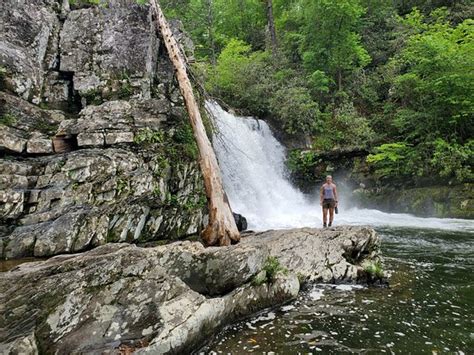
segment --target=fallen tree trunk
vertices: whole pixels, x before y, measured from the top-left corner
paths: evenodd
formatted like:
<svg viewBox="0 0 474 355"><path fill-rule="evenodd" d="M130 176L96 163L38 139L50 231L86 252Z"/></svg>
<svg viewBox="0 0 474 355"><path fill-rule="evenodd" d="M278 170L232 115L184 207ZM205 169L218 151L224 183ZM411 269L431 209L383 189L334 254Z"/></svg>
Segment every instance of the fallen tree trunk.
<svg viewBox="0 0 474 355"><path fill-rule="evenodd" d="M187 74L186 63L183 55L178 44L160 7L156 0L150 0L150 6L154 13L157 24L163 38L169 56L175 68L177 80L186 105L194 135L198 147L200 158L199 160L205 186L209 209L209 221L208 225L202 233L202 238L207 245L216 245L223 246L240 241L240 234L235 223L230 206L224 191L217 159L211 144L207 136L198 105L194 95L191 83Z"/></svg>

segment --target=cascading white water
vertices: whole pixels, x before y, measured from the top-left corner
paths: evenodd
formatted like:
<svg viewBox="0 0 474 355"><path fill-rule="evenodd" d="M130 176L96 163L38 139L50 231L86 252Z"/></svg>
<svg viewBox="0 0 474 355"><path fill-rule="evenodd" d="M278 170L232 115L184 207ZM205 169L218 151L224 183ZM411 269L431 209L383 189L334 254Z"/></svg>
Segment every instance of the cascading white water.
<svg viewBox="0 0 474 355"><path fill-rule="evenodd" d="M249 229L259 230L304 227L321 227L321 212L318 199L307 197L290 183L287 177L285 166L285 149L275 138L266 122L254 118L235 116L222 109L216 102L208 101L205 106L214 119L216 127L213 143L222 173L224 186L233 211L242 214L248 219ZM457 219L421 218L405 214L384 213L378 210L358 209L344 210L344 202L340 201L340 214L335 217L335 224L367 225L416 228L431 228L453 230L474 231L474 221Z"/></svg>

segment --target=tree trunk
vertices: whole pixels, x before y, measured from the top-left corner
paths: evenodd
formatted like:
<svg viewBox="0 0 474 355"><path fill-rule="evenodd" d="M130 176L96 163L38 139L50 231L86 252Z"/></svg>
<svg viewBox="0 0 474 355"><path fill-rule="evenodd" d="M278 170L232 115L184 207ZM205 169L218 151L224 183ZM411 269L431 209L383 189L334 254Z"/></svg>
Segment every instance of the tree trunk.
<svg viewBox="0 0 474 355"><path fill-rule="evenodd" d="M268 29L271 48L273 54L276 54L278 49L278 45L275 26L274 22L273 9L273 1L271 0L266 0L267 16Z"/></svg>
<svg viewBox="0 0 474 355"><path fill-rule="evenodd" d="M208 31L209 43L211 50L211 62L214 67L216 64L216 52L214 34L214 13L212 0L208 0L206 1L207 11L207 23Z"/></svg>
<svg viewBox="0 0 474 355"><path fill-rule="evenodd" d="M177 80L186 105L193 131L197 144L200 158L199 161L204 181L209 209L209 224L202 233L202 238L207 245L215 245L224 246L240 240L240 234L236 226L229 203L223 189L222 181L218 164L213 148L206 134L205 128L202 121L200 111L194 95L190 80L187 74L186 64L178 44L156 0L150 0L150 4L154 14L170 58L175 68Z"/></svg>

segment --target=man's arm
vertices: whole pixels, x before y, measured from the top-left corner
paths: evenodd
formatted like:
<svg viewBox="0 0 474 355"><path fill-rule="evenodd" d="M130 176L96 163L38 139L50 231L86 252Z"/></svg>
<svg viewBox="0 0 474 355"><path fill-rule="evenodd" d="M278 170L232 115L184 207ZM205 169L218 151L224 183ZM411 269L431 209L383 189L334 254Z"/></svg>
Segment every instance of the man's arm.
<svg viewBox="0 0 474 355"><path fill-rule="evenodd" d="M336 185L334 185L333 190L336 203L337 205L338 201L338 197Z"/></svg>
<svg viewBox="0 0 474 355"><path fill-rule="evenodd" d="M321 206L323 202L323 198L324 194L323 193L323 189L324 185L323 184L320 188L320 204Z"/></svg>

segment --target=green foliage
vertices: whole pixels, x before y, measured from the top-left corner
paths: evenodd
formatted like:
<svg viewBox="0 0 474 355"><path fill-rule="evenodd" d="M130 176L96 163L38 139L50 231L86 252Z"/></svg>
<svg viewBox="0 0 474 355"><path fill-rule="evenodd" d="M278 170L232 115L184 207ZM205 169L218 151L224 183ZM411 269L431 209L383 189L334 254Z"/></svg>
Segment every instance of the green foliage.
<svg viewBox="0 0 474 355"><path fill-rule="evenodd" d="M100 0L69 0L69 4L72 5L76 6L85 5L101 5L102 3L102 1Z"/></svg>
<svg viewBox="0 0 474 355"><path fill-rule="evenodd" d="M452 1L438 0L379 1L367 0L273 0L273 10L279 45L277 53L269 53L266 35L267 22L265 0L162 0L166 15L181 19L196 44L197 66L209 92L244 113L268 119L277 130L293 138L312 139L312 152L295 151L290 154L288 164L290 170L307 178L314 177L315 168L324 166L317 153L328 150L360 148L373 150L367 161L377 177L389 181L409 178L413 180L429 177L467 181L472 179L472 150L474 99L474 6L467 0ZM177 158L188 143L177 142L181 149L175 151ZM192 147L185 156L194 156Z"/></svg>
<svg viewBox="0 0 474 355"><path fill-rule="evenodd" d="M278 273L287 274L288 270L283 266L282 266L277 258L273 256L269 256L266 261L264 266L263 269L266 273L267 279L269 282L273 282L276 280Z"/></svg>
<svg viewBox="0 0 474 355"><path fill-rule="evenodd" d="M255 52L251 52L251 46L240 40L235 39L231 39L227 45L222 51L218 58L216 67L210 70L207 86L208 90L215 95L221 97L230 102L235 106L241 108L245 108L249 111L255 114L265 114L267 103L265 99L268 87L268 78L271 73L271 68L268 62L268 54L259 51Z"/></svg>
<svg viewBox="0 0 474 355"><path fill-rule="evenodd" d="M367 52L360 44L360 35L356 32L359 19L365 11L358 1L350 0L333 1L331 0L308 0L303 2L304 11L303 18L304 21L302 29L306 35L305 40L302 44L301 51L304 65L311 71L315 69L326 69L329 74L337 81L336 76L355 67L363 67L370 62L370 57ZM315 18L319 18L317 22L313 22Z"/></svg>
<svg viewBox="0 0 474 355"><path fill-rule="evenodd" d="M0 125L10 126L15 124L17 121L17 117L11 113L6 113L1 116L0 117Z"/></svg>
<svg viewBox="0 0 474 355"><path fill-rule="evenodd" d="M287 160L287 165L290 171L297 174L303 178L310 179L314 174L315 167L318 162L317 155L314 151L302 151L298 149L295 149L291 151Z"/></svg>
<svg viewBox="0 0 474 355"><path fill-rule="evenodd" d="M165 139L164 132L161 130L153 130L149 128L146 128L141 130L136 134L134 138L134 142L137 144L158 144L163 143Z"/></svg>
<svg viewBox="0 0 474 355"><path fill-rule="evenodd" d="M288 271L285 267L282 266L277 258L273 256L269 256L266 261L261 272L254 276L253 281L252 279L252 284L256 286L261 285L265 283L272 283L276 280L278 275L281 274L287 275Z"/></svg>
<svg viewBox="0 0 474 355"><path fill-rule="evenodd" d="M302 132L313 133L319 130L321 123L319 115L319 109L318 105L311 97L309 90L304 87L291 87L277 90L271 97L269 101L269 108L286 132L290 134L296 134Z"/></svg>
<svg viewBox="0 0 474 355"><path fill-rule="evenodd" d="M100 90L96 89L92 89L80 95L86 100L87 104L98 105L102 104L104 101L103 96L102 98L102 93Z"/></svg>
<svg viewBox="0 0 474 355"><path fill-rule="evenodd" d="M120 177L117 179L116 186L117 195L121 195L124 192L129 190L129 182L128 180L121 177Z"/></svg>
<svg viewBox="0 0 474 355"><path fill-rule="evenodd" d="M455 27L451 27L448 23L438 16L435 23L426 23L423 16L416 10L401 22L417 33L409 37L406 48L394 58L391 64L396 72L392 94L392 100L398 107L395 117L396 124L402 134L409 134L412 139L439 137L445 139L455 135L461 141L472 135L474 104L474 34L474 20L467 20Z"/></svg>
<svg viewBox="0 0 474 355"><path fill-rule="evenodd" d="M320 125L319 110L318 104L313 100L310 90L300 81L299 74L290 69L278 70L271 62L271 58L268 53L258 51L252 53L250 45L233 38L223 50L218 58L216 67L209 72L208 88L214 95L219 96L232 103L235 107L243 109L247 112L263 116L267 115L271 116L282 130L291 135L302 133L310 134L318 131Z"/></svg>
<svg viewBox="0 0 474 355"><path fill-rule="evenodd" d="M433 143L435 147L431 163L435 170L439 172L440 176L445 177L455 177L459 181L470 181L474 180L474 172L473 168L474 154L474 139L469 140L466 144L462 145L455 143L450 143L440 138Z"/></svg>
<svg viewBox="0 0 474 355"><path fill-rule="evenodd" d="M198 148L196 143L191 125L187 123L178 128L175 132L173 137L174 141L178 144L182 153L187 157L192 160L196 160L198 158L199 154Z"/></svg>
<svg viewBox="0 0 474 355"><path fill-rule="evenodd" d="M370 154L365 161L375 169L375 173L379 178L390 177L403 177L411 174L410 168L408 165L410 158L414 153L414 149L403 142L398 142L394 143L384 144L375 149L375 154Z"/></svg>
<svg viewBox="0 0 474 355"><path fill-rule="evenodd" d="M118 98L120 99L124 99L128 98L133 95L134 90L133 89L131 85L130 79L126 72L123 72L119 81Z"/></svg>
<svg viewBox="0 0 474 355"><path fill-rule="evenodd" d="M376 278L382 279L383 278L385 274L384 273L383 267L380 261L376 261L378 262L370 262L365 264L364 267L364 271L373 277L378 277Z"/></svg>
<svg viewBox="0 0 474 355"><path fill-rule="evenodd" d="M322 134L316 136L313 142L313 148L320 150L331 150L345 148L365 148L375 139L375 133L371 127L368 120L357 112L353 104L349 102L345 102L335 109L333 115L325 115L325 119L321 130Z"/></svg>

